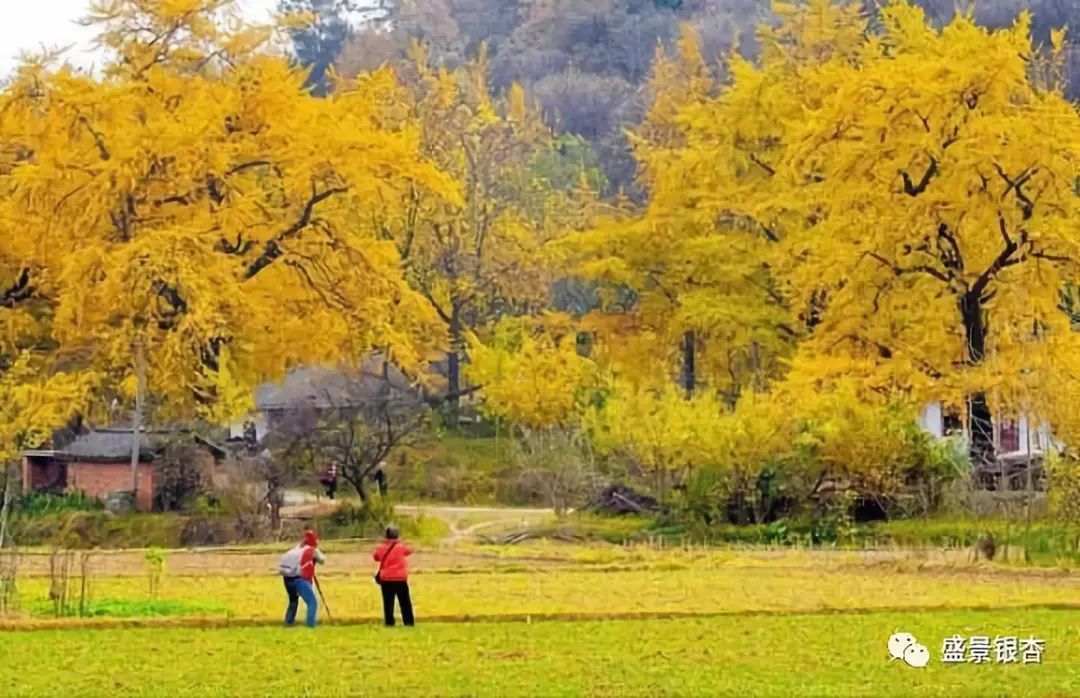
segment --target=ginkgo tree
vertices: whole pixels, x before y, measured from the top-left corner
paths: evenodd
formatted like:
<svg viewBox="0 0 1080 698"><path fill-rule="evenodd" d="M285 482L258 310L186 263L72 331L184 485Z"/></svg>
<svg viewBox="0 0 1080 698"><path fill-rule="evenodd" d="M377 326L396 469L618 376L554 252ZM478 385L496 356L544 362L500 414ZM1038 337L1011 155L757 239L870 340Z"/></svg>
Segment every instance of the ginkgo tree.
<svg viewBox="0 0 1080 698"><path fill-rule="evenodd" d="M1011 28L989 31L960 15L942 30L929 26L919 9L897 1L882 10L879 29L873 32L857 8L817 0L805 6L778 5L779 26L760 30L762 53L757 63L731 58L729 85L715 96L685 106L677 118L684 141L655 185L651 214L674 217L690 210L699 220L742 221L769 243L763 257L787 302L804 320L798 348L801 369L819 377L805 386L827 392L841 373L861 376L864 388L907 401L937 400L968 408L974 457L989 460L991 409L1015 411L1034 370L1068 343L1068 317L1057 308L1061 287L1076 276L1077 249L1075 180L1080 152L1080 117L1057 87L1032 79L1035 60L1026 15ZM1056 387L1046 382L1039 390L1050 401ZM1055 35L1054 52L1062 50L1061 36Z"/></svg>
<svg viewBox="0 0 1080 698"><path fill-rule="evenodd" d="M456 204L460 199L456 186L421 155L419 131L389 123L382 95L398 85L389 70L368 74L328 100L313 98L304 88L305 74L272 49L273 27L244 25L232 0L109 0L92 3L87 21L97 26L110 58L96 77L44 62L26 63L0 95L0 269L12 287L0 318L12 334L23 327L69 357L65 369L132 392L139 373L167 412L222 418L243 408L254 385L298 363L350 361L375 347L388 347L400 365L416 367L437 337L437 322L424 298L411 289L401 273L398 251L372 222L375 210L385 219L407 213L386 206L412 191ZM45 321L23 311L32 301Z"/></svg>
<svg viewBox="0 0 1080 698"><path fill-rule="evenodd" d="M546 306L553 273L543 254L543 244L557 235L575 212L579 198L577 192L560 190L534 172L536 159L551 152L555 140L521 87L513 86L503 95L493 96L487 84L488 62L484 51L456 71L430 65L426 47L415 42L401 90L385 94L385 100L405 124L418 130L421 152L459 184L462 196L458 201L418 186L407 189L392 205L389 220L380 221L384 238L393 242L402 261L407 279L426 299L443 324L447 360L448 402L455 406L462 393L461 366L469 333L481 333L501 316L534 314Z"/></svg>
<svg viewBox="0 0 1080 698"><path fill-rule="evenodd" d="M1078 257L1076 174L1080 165L1080 117L1058 89L1042 87L1031 78L1030 18L1022 16L1012 28L990 32L961 17L940 32L928 27L920 10L895 2L882 13L884 36L863 43L857 63L835 59L798 75L815 90L834 95L825 103L804 105L802 122L785 137L785 151L775 167L796 224L788 227L784 244L791 257L809 252L790 267L792 281L799 289L824 288L830 300L806 350L825 354L842 344L858 358L873 357L893 389L957 405L967 402L973 456L981 462L992 461L991 409L1016 413L1024 374L1038 357L1054 347L1047 337L1069 332L1069 318L1057 308L1061 287L1076 276ZM1048 382L1037 389L1051 394L1056 387Z"/></svg>
<svg viewBox="0 0 1080 698"><path fill-rule="evenodd" d="M583 329L595 334L597 351L627 379L659 388L678 376L688 398L698 391L721 392L731 407L744 389L761 390L782 371L781 359L790 352L796 333L787 304L769 269L768 240L744 220L686 204L687 189L696 190L695 171L685 169L693 124L686 124L682 115L711 102L721 86L715 71L705 63L695 35L688 28L672 57L659 50L651 83L654 104L632 138L640 168L639 179L651 198L639 215L627 217L625 210L609 216L589 232L568 234L556 244L569 252L573 273L599 285L603 304L583 320Z"/></svg>

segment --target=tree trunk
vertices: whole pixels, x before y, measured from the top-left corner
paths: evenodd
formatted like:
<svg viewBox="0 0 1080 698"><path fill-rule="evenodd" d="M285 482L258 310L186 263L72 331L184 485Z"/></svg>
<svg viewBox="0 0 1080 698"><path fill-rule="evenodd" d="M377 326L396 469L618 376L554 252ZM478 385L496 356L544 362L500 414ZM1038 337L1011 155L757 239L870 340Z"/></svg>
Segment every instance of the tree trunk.
<svg viewBox="0 0 1080 698"><path fill-rule="evenodd" d="M969 396L968 414L969 450L973 465L977 467L989 467L995 462L993 437L992 414L985 394L980 392ZM969 292L960 299L960 308L965 331L967 364L973 366L980 364L985 354L987 327L982 302L978 294Z"/></svg>
<svg viewBox="0 0 1080 698"><path fill-rule="evenodd" d="M343 476L353 487L362 503L362 504L366 504L368 500L368 497L363 484L364 475L362 474L356 478L349 476Z"/></svg>
<svg viewBox="0 0 1080 698"><path fill-rule="evenodd" d="M683 356L682 379L683 387L686 393L686 399L692 399L696 384L695 347L695 334L693 330L684 331L682 346Z"/></svg>
<svg viewBox="0 0 1080 698"><path fill-rule="evenodd" d="M136 401L133 415L132 434L131 469L133 503L138 509L138 489L139 483L138 468L141 446L140 432L142 428L143 412L143 395L145 387L145 358L144 349L140 339L136 343L135 350L134 365L136 376Z"/></svg>
<svg viewBox="0 0 1080 698"><path fill-rule="evenodd" d="M459 405L460 395L460 357L456 350L452 348L447 354L448 362L447 381L448 379L448 404L455 408Z"/></svg>
<svg viewBox="0 0 1080 698"><path fill-rule="evenodd" d="M282 505L282 495L280 485L272 481L268 483L267 501L270 511L270 520L272 529L276 532L280 530L281 522L281 517L280 513Z"/></svg>
<svg viewBox="0 0 1080 698"><path fill-rule="evenodd" d="M461 386L460 360L465 341L460 324L455 311L449 330L450 349L447 353L447 387L446 414L450 425L456 429L459 425Z"/></svg>

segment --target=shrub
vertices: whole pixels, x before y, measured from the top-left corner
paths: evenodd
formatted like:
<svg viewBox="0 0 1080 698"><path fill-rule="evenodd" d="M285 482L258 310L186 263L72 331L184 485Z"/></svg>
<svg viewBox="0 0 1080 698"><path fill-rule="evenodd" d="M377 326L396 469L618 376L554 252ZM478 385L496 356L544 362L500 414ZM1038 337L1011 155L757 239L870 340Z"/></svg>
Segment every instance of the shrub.
<svg viewBox="0 0 1080 698"><path fill-rule="evenodd" d="M595 468L592 454L585 440L578 434L558 429L528 431L524 437L514 442L511 453L514 464L520 473L519 480L520 486L529 494L540 499L560 517L569 509L583 506L597 490L600 484L600 477Z"/></svg>
<svg viewBox="0 0 1080 698"><path fill-rule="evenodd" d="M26 517L36 517L74 512L81 512L100 511L104 509L104 504L100 499L88 497L81 490L66 494L57 494L46 492L29 492L18 499L15 509L22 515Z"/></svg>
<svg viewBox="0 0 1080 698"><path fill-rule="evenodd" d="M1080 521L1080 460L1067 455L1052 454L1047 460L1046 469L1049 476L1048 502L1051 514L1070 531L1070 544L1072 552L1080 552L1080 534L1073 530Z"/></svg>
<svg viewBox="0 0 1080 698"><path fill-rule="evenodd" d="M199 460L205 456L203 449L193 443L182 442L169 445L160 459L155 460L156 503L158 508L165 511L174 511L189 508L203 490L203 476Z"/></svg>

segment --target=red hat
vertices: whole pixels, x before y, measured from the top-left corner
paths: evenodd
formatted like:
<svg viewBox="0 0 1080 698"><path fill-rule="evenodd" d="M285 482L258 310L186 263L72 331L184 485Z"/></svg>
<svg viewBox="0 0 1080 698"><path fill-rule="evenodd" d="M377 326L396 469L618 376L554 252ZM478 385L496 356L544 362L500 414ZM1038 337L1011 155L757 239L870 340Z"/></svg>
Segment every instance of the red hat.
<svg viewBox="0 0 1080 698"><path fill-rule="evenodd" d="M317 547L318 543L318 539L317 535L315 531L309 529L304 532L303 543L306 546L313 547Z"/></svg>

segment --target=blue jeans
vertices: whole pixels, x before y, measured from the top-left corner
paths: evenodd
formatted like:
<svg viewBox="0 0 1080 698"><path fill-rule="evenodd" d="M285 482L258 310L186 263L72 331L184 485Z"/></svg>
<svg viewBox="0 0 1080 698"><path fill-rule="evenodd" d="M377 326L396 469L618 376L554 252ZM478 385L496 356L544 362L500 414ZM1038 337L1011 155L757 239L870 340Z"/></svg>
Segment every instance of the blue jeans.
<svg viewBox="0 0 1080 698"><path fill-rule="evenodd" d="M312 583L301 577L288 577L283 580L289 601L285 617L285 626L294 626L298 605L298 600L302 598L306 606L306 625L311 628L315 627L318 606Z"/></svg>

